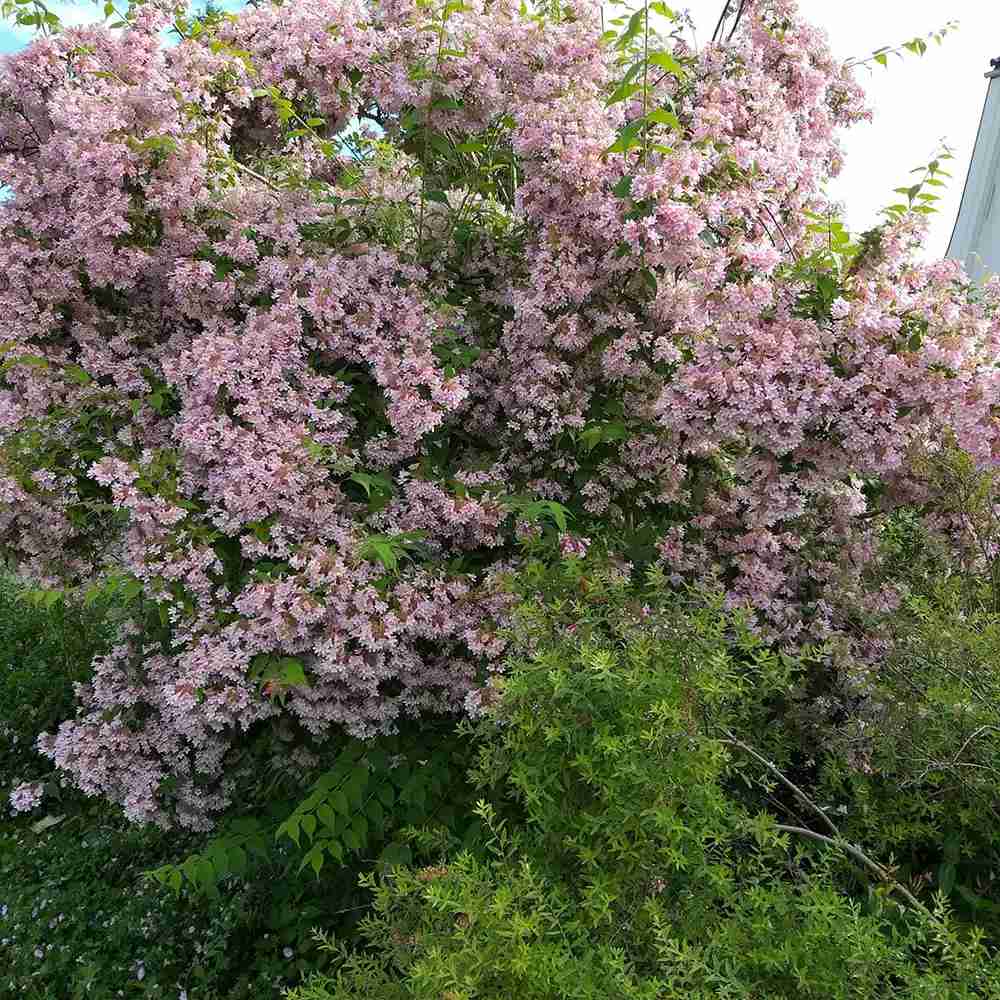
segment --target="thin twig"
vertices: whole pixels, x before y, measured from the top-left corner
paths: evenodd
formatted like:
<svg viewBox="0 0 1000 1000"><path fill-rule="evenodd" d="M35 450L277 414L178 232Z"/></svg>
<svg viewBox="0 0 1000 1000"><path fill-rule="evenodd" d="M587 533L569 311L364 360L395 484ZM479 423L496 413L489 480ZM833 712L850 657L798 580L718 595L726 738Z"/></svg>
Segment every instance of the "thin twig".
<svg viewBox="0 0 1000 1000"><path fill-rule="evenodd" d="M726 40L727 42L731 41L739 25L746 8L747 0L741 0L740 8L736 14L733 25Z"/></svg>
<svg viewBox="0 0 1000 1000"><path fill-rule="evenodd" d="M722 742L737 746L746 752L770 771L803 802L821 817L834 834L833 838L804 827L776 823L776 829L783 832L798 834L837 848L863 863L866 868L877 874L878 878L900 893L910 904L930 918L937 920L934 916L908 889L896 880L886 868L866 855L858 846L846 840L830 817L803 791L782 773L779 768L751 747L737 738L729 730L723 730L728 738Z"/></svg>
<svg viewBox="0 0 1000 1000"><path fill-rule="evenodd" d="M275 192L282 193L282 188L269 179L234 158L230 162L239 170L254 178Z"/></svg>
<svg viewBox="0 0 1000 1000"><path fill-rule="evenodd" d="M644 1L644 30L643 53L643 92L642 115L644 121L647 113L649 92L648 79L649 18L648 0ZM644 168L648 159L649 137L648 122L643 131L643 145L641 155L641 162ZM645 245L644 241L643 250Z"/></svg>
<svg viewBox="0 0 1000 1000"><path fill-rule="evenodd" d="M777 228L784 241L789 252L798 261L798 256L779 221L767 203L763 203L763 207Z"/></svg>

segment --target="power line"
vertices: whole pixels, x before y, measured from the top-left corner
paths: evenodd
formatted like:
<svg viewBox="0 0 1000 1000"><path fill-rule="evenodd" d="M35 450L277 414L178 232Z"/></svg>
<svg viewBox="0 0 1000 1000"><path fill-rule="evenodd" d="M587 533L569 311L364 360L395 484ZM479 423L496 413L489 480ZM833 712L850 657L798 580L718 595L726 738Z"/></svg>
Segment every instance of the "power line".
<svg viewBox="0 0 1000 1000"><path fill-rule="evenodd" d="M727 42L731 40L739 25L748 3L748 0L741 0L740 6L738 11L736 14L732 27L727 38Z"/></svg>
<svg viewBox="0 0 1000 1000"><path fill-rule="evenodd" d="M725 0L718 22L712 36L712 41L718 41L721 36L721 30L724 24L729 11L730 4L730 0Z"/></svg>
<svg viewBox="0 0 1000 1000"><path fill-rule="evenodd" d="M725 0L718 22L712 36L712 41L721 42L723 38L727 21L735 6L735 0ZM733 21L725 40L730 41L733 37L738 27L748 5L748 0L740 0L739 7L735 11Z"/></svg>

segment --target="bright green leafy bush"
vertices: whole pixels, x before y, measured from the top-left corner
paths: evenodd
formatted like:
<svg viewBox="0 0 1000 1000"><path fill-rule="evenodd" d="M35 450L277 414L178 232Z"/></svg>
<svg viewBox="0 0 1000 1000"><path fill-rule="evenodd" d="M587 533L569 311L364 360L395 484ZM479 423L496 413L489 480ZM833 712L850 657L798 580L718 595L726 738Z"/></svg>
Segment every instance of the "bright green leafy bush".
<svg viewBox="0 0 1000 1000"><path fill-rule="evenodd" d="M480 755L473 773L486 798L476 810L491 832L488 851L473 853L453 844L433 865L364 876L374 896L374 913L362 922L366 952L328 938L324 946L338 964L291 994L294 1000L419 998L425 1000L668 998L967 998L1000 996L1000 967L978 929L955 922L945 899L901 882L886 862L840 828L837 811L815 800L819 773L800 732L786 721L790 696L826 664L823 649L794 658L774 654L735 616L708 599L665 597L661 581L639 590L621 576L599 576L573 561L554 579L538 575L547 601L524 606L517 629L520 652L500 687L496 705L474 729Z"/></svg>

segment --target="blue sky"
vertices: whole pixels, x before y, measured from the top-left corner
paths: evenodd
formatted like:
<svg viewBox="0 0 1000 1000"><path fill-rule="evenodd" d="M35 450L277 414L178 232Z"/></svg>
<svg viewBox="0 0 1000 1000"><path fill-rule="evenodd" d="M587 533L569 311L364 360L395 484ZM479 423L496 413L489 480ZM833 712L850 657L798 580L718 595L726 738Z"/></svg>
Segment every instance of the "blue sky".
<svg viewBox="0 0 1000 1000"><path fill-rule="evenodd" d="M21 47L21 41L16 35L8 26L5 25L0 28L0 53L8 53L16 51Z"/></svg>
<svg viewBox="0 0 1000 1000"><path fill-rule="evenodd" d="M77 3L67 3L55 0L47 3L47 7L59 16L65 24L92 22L101 18L101 8L91 0L83 0ZM34 29L15 26L4 19L0 24L0 53L8 53L20 50L34 37Z"/></svg>
<svg viewBox="0 0 1000 1000"><path fill-rule="evenodd" d="M75 3L68 3L52 0L46 4L48 8L58 15L64 24L83 23L91 23L101 20L103 15L103 0L99 3L89 0L81 0ZM0 54L14 52L23 48L34 35L33 29L17 27L4 20L0 20ZM236 11L244 5L244 0L215 0L215 6L221 9ZM205 0L195 0L193 8L202 8Z"/></svg>

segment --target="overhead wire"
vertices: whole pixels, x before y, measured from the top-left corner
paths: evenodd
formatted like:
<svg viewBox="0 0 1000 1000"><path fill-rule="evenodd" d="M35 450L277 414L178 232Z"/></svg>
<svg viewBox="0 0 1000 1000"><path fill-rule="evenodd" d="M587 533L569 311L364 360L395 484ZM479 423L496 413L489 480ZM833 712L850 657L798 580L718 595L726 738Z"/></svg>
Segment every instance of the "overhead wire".
<svg viewBox="0 0 1000 1000"><path fill-rule="evenodd" d="M718 22L712 36L712 42L718 41L721 37L721 32L727 16L729 12L730 0L725 0Z"/></svg>
<svg viewBox="0 0 1000 1000"><path fill-rule="evenodd" d="M725 0L722 11L712 36L712 42L722 42L728 18L734 9L734 0ZM748 0L740 0L739 6L735 13L732 24L725 38L727 44L732 39L748 6Z"/></svg>
<svg viewBox="0 0 1000 1000"><path fill-rule="evenodd" d="M731 41L738 27L748 4L748 0L741 0L740 6L738 12L737 12L731 29L727 38L727 42Z"/></svg>

